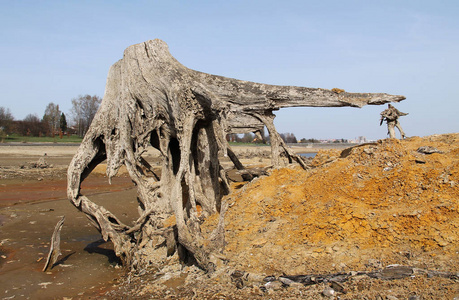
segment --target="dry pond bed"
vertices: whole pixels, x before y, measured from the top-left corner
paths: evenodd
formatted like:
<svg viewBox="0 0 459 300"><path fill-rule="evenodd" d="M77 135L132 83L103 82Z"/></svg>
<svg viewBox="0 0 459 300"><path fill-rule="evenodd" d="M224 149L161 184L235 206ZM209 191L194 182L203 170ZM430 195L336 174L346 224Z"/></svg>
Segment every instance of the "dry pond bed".
<svg viewBox="0 0 459 300"><path fill-rule="evenodd" d="M314 299L325 297L340 299L452 299L459 296L458 270L459 194L459 134L450 134L419 138L415 137L402 141L386 140L345 150L322 150L312 162L314 169L306 171L293 166L273 171L249 183L237 182L232 185L233 192L224 199L230 204L226 219L225 265L214 274L207 274L192 265L182 265L174 255L161 270L153 269L143 274L125 273L119 266L110 243L104 243L96 229L65 198L65 169L72 155L70 148L59 150L57 145L45 150L53 168L40 170L19 170L19 164L38 159L43 153L43 149L15 149L8 154L3 147L0 163L0 213L1 233L0 286L3 290L2 299L24 298L37 299L53 298L172 299ZM135 192L129 178L118 176L109 186L102 169L84 182L83 189L98 203L109 208L127 223L136 218ZM61 237L63 254L55 267L46 273L41 272L47 253L53 228L62 215L67 215ZM367 276L372 273L396 266L410 266L410 276L394 280ZM268 157L247 155L243 162L256 168L270 163ZM284 279L297 275L311 275L316 284L292 283ZM349 277L338 286L329 280L320 280L327 274L345 274ZM208 219L202 228L210 231L216 224L217 217ZM416 150L426 146L440 150L431 154L422 153ZM257 151L255 147L239 151Z"/></svg>

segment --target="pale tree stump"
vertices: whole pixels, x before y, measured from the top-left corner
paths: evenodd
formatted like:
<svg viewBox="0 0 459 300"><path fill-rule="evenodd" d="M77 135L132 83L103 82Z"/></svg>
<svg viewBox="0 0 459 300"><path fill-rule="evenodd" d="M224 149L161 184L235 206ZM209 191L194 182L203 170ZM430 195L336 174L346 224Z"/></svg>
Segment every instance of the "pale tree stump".
<svg viewBox="0 0 459 300"><path fill-rule="evenodd" d="M308 106L313 107L333 107L374 105L402 101L405 97L378 93L348 93L344 91L288 86L277 86L238 80L191 70L182 65L169 53L168 47L162 40L151 40L126 48L123 59L115 63L109 71L105 93L100 107L77 153L70 164L68 171L68 197L77 208L86 214L105 239L113 242L116 254L121 258L124 264L136 270L143 269L171 251L173 242L187 251L203 269L210 271L215 269L224 244L224 216L225 204L221 202L222 197L229 192L228 180L219 160L219 154L228 155L239 170L245 169L226 141L226 135L233 132L258 131L266 126L271 137L273 167L280 167L279 156L283 152L290 161L296 161L305 167L303 161L288 149L279 136L273 124L273 111L286 107ZM112 178L123 164L138 189L139 217L132 226L124 224L108 210L94 203L80 192L81 183L95 166L107 160L107 177ZM151 169L142 156L146 148L151 145L159 150L162 157L161 176L147 176L145 169ZM219 212L220 223L212 234L204 236L199 226L205 218ZM176 229L164 228L162 221L175 214ZM167 245L169 250L159 255L151 255Z"/></svg>

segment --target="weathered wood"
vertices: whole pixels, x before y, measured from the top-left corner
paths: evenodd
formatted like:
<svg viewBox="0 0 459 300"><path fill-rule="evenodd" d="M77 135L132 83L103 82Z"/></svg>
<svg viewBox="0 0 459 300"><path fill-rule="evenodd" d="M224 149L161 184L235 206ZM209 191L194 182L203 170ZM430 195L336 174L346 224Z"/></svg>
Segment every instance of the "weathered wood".
<svg viewBox="0 0 459 300"><path fill-rule="evenodd" d="M318 284L329 283L332 288L337 292L342 293L346 293L345 283L350 279L357 276L366 276L370 278L375 278L385 280L395 280L409 277L424 276L431 278L432 277L439 277L448 278L454 280L458 280L458 274L450 272L440 272L416 268L411 266L397 265L389 265L384 268L373 271L363 272L365 271L355 272L357 271L325 274L284 275L280 276L275 276L273 275L264 277L259 275L238 270L229 271L230 277L237 288L241 288L255 284L259 284L264 283L266 287L268 283L276 282L276 281L280 282L285 286L289 286L296 282L306 286Z"/></svg>
<svg viewBox="0 0 459 300"><path fill-rule="evenodd" d="M65 220L65 216L63 216L58 222L55 227L54 231L51 238L50 250L44 267L42 271L45 272L48 268L52 268L53 266L57 261L58 257L62 254L60 250L60 234Z"/></svg>
<svg viewBox="0 0 459 300"><path fill-rule="evenodd" d="M226 134L233 132L261 131L266 126L270 134L274 167L280 166L279 156L284 153L290 161L294 160L306 168L303 160L290 151L282 141L273 124L274 116L272 112L281 108L298 106L329 107L376 105L401 101L404 97L378 93L348 93L343 91L301 87L267 85L203 73L189 69L182 65L169 53L168 47L162 40L152 40L126 48L123 58L110 68L104 97L101 106L68 169L68 197L75 206L87 215L100 231L105 240L111 240L115 246L115 251L125 264L135 268L142 268L149 264L148 251L142 252L143 248L159 249L164 238L154 238L166 218L175 214L177 230L177 242L193 255L199 265L209 271L215 269L215 253L222 251L224 234L223 218L221 198L229 191L228 181L219 160L219 153L229 155L238 170L245 169L226 141ZM123 225L111 212L92 202L80 192L81 184L94 167L106 159L107 165L107 177L112 178L123 164L137 187L139 207L139 219L131 226ZM145 174L151 167L142 156L149 144L159 150L162 157L161 176ZM221 212L219 225L209 237L204 236L199 227L203 218Z"/></svg>
<svg viewBox="0 0 459 300"><path fill-rule="evenodd" d="M383 269L376 272L372 272L367 274L369 276L375 278L379 278L384 280L388 280L399 279L412 276L414 273L414 268L409 266L397 265L389 265Z"/></svg>

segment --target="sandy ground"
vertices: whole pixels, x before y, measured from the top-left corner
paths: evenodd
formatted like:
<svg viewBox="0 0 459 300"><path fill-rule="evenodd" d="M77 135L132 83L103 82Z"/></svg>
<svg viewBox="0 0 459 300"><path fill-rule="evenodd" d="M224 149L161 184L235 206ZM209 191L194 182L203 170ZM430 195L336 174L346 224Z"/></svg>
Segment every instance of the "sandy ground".
<svg viewBox="0 0 459 300"><path fill-rule="evenodd" d="M54 144L41 144L39 145L27 143L22 144L0 144L0 166L16 166L27 161L31 160L33 161L46 154L50 163L57 165L68 165L71 159L76 152L78 145L72 144L68 145Z"/></svg>
<svg viewBox="0 0 459 300"><path fill-rule="evenodd" d="M78 145L9 145L1 144L0 152L0 299L37 299L90 298L105 290L123 274L110 244L103 241L98 231L89 223L87 218L66 200L66 168L77 149ZM130 178L122 176L114 179L111 186L105 176L92 175L83 183L82 188L97 203L117 212L124 221L129 222L136 216L135 190ZM42 272L49 250L50 238L56 224L62 216L66 217L61 236L61 256L56 266L46 272ZM46 153L46 162L54 166L47 169L20 169L21 165L36 161Z"/></svg>
<svg viewBox="0 0 459 300"><path fill-rule="evenodd" d="M32 160L44 155L46 153L51 164L55 161L67 165L77 150L79 145L75 144L70 144L66 145L62 144L44 144L22 143L9 143L1 144L0 142L0 166L11 166L25 161L30 158ZM298 153L307 153L316 152L321 149L328 148L342 148L347 146L341 146L338 144L331 144L329 145L316 146L310 145L299 145L291 146L291 149ZM271 147L265 145L259 146L232 146L235 152L246 152L257 151L261 150L269 152ZM157 152L153 148L149 148L151 155L157 155Z"/></svg>
<svg viewBox="0 0 459 300"><path fill-rule="evenodd" d="M66 200L66 169L79 145L43 144L19 144L0 144L0 292L0 299L27 298L31 299L70 298L74 297L79 298L96 297L110 288L123 273L113 252L111 243L105 243L96 229L88 222L87 218ZM91 176L82 183L82 191L94 201L110 210L127 223L131 222L137 215L135 199L136 191L130 179L122 168L110 186L104 174L105 168L103 164L96 168ZM62 243L61 247L62 255L57 265L47 272L42 272L49 249L50 238L56 224L64 214L66 218L61 235ZM254 152L270 152L270 147L235 146L233 150L242 157L249 156ZM20 169L29 163L36 162L46 154L45 161L53 167L45 169ZM242 158L243 163L247 166L265 164L269 164L269 158ZM152 163L157 162L158 152L151 147L143 156ZM302 152L314 152L310 147L299 147L295 150Z"/></svg>
<svg viewBox="0 0 459 300"><path fill-rule="evenodd" d="M459 188L459 133L423 137L413 137L403 140L388 139L344 150L328 150L319 152L310 163L313 168L305 170L293 165L277 170L269 170L269 175L257 178L248 183L234 183L232 193L224 198L229 207L225 214L225 242L224 259L219 269L227 269L231 277L224 273L204 274L198 270L175 263L167 264L159 275L157 271L132 281L127 286L121 285L115 293L140 299L349 299L459 299L459 246ZM279 277L290 275L314 279L314 285L286 283ZM209 237L217 225L218 217L212 215L201 226L204 237ZM331 282L320 281L323 274L339 274L348 278L341 281L342 287ZM327 297L322 296L332 286L335 296ZM388 278L381 279L381 274L393 274ZM403 270L409 270L402 279ZM426 155L425 150L434 151Z"/></svg>
<svg viewBox="0 0 459 300"><path fill-rule="evenodd" d="M326 299L320 294L326 285L320 285L264 292L255 286L234 291L228 290L228 285L220 286L218 282L202 282L199 288L190 289L185 284L196 270L184 268L175 270L180 276L171 278L158 286L143 285L149 280L154 281L158 278L155 274L146 274L145 279L133 278L131 285L121 279L124 272L119 266L110 243L104 243L99 233L88 221L66 198L66 169L77 149L78 145L66 145L0 144L0 299L87 299L104 298L125 299L133 297L135 291L137 296L131 299L180 299L207 297L214 299L318 299ZM238 203L253 202L254 219L247 228L234 230L235 238L228 236L228 254L237 257L237 267L250 271L263 272L252 268L255 258L268 263L266 259L257 257L262 253L276 251L275 247L269 247L271 238L256 235L271 232L255 225L266 211L256 212L259 207L259 185L266 181L263 191L272 191L273 195L265 195L265 199L285 199L271 205L284 205L272 211L281 214L292 209L288 204L306 197L320 195L325 186L317 183L317 194L296 184L294 180L307 181L309 175L286 170L285 174L281 173L253 183L241 189L242 183L233 196L236 204L232 207L235 213L230 219L235 220L248 210L237 211ZM90 196L94 202L107 208L129 225L137 216L136 191L123 169L109 186L102 163L82 185L83 193ZM358 290L352 295L341 295L342 299L405 299L394 297L378 298L378 295L396 295L396 291L404 291L399 294L410 295L409 291L421 290L425 293L416 299L440 299L438 290L442 289L452 300L459 291L459 284L454 280L442 278L430 279L421 277L393 282L360 278L353 287ZM237 146L233 150L247 167L270 166L269 147ZM62 255L56 266L47 272L40 271L44 266L54 226L64 214L66 219L61 236L62 242L61 247ZM277 224L283 216L270 217L265 225L288 226L305 215L304 225L320 232L327 226L328 210L316 209L324 216L317 216L319 223L307 220L309 213L299 213L295 220ZM306 240L312 257L325 257L330 254L327 246L306 239L313 237L314 231L309 231L302 239ZM369 177L369 172L359 171L360 177L347 179L338 167L337 171L325 169L326 176L337 174L342 179L341 187ZM46 153L46 162L54 166L48 169L21 169L20 166L36 161ZM282 244L277 258L286 261L282 265L291 270L288 249ZM319 272L326 270L339 271L342 265L330 267L309 262L309 266ZM145 159L154 165L158 160L158 153L150 148L144 155ZM314 153L322 149L306 146L290 148L297 153ZM456 270L457 254L450 269L444 268L449 264L445 261L440 265L433 263L429 266L438 266L449 271ZM325 153L316 159L321 164L329 165L331 154ZM238 233L250 233L253 228L253 234L246 246ZM254 243L250 244L254 238L267 238ZM334 192L337 185L332 183L329 190ZM278 265L273 271L283 271L283 267ZM345 195L338 190L335 198ZM237 222L227 228L245 224ZM359 297L359 288L366 296ZM235 241L240 241L242 246L235 246ZM280 190L275 187L284 181ZM359 148L364 156L366 148ZM379 293L371 293L371 286ZM371 225L370 220L373 215L369 215L367 222ZM187 280L183 272L189 271ZM280 241L288 236L275 238ZM298 251L294 256L304 255ZM357 161L355 166L360 166L361 162ZM421 294L413 292L414 297ZM227 159L225 165L231 165ZM239 247L237 251L230 251ZM406 254L401 252L400 257Z"/></svg>

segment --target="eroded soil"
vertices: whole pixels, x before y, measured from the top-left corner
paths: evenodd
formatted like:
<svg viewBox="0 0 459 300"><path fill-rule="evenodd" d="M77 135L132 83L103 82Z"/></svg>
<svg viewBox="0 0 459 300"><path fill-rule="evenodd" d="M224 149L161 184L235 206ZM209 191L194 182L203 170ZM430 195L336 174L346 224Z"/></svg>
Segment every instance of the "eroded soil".
<svg viewBox="0 0 459 300"><path fill-rule="evenodd" d="M226 246L219 270L213 274L205 274L194 266L182 265L175 254L161 270L149 270L141 274L123 274L116 266L110 243L102 243L97 232L67 200L59 200L65 181L58 171L53 175L28 173L27 182L21 182L22 178L1 177L0 188L16 184L15 189L25 190L29 185L49 190L49 200L22 204L19 195L2 200L16 202L0 209L2 228L2 265L0 269L0 284L9 292L1 297L24 294L25 286L34 286L28 295L35 299L54 297L130 299L453 299L459 298L459 285L457 277L459 270L459 133L420 138L415 137L404 140L385 140L344 150L324 150L319 152L312 162L313 168L306 171L294 166L270 171L268 176L263 176L251 182L234 182L232 193L224 199L229 206L226 216ZM85 181L86 194L92 194L91 199L107 207L126 224L136 216L135 189L129 188L128 179L121 177L115 187L107 186L102 174ZM262 278L269 276L340 273L352 275L342 284L346 293L337 291L328 298L323 295L331 283L323 282L312 285L286 285L278 282L268 285ZM54 226L65 211L66 221L62 234L63 261L53 268L50 274L40 272ZM409 266L421 271L403 279L389 280L371 278L357 273L374 271L394 264ZM242 161L247 166L259 167L269 165L269 160L263 155L248 158ZM244 271L251 276L241 287L233 281L231 275L234 270ZM215 227L218 216L208 218L201 228L208 233ZM440 153L424 154L417 151L422 145L436 148ZM425 270L429 270L449 276L430 276ZM49 180L56 180L56 190L52 190ZM30 199L43 198L34 196L35 188L31 188ZM17 280L4 281L6 273ZM31 274L33 283L27 281L24 274ZM115 192L110 188L121 188Z"/></svg>
<svg viewBox="0 0 459 300"><path fill-rule="evenodd" d="M343 273L352 275L342 284L346 293L335 292L331 299L442 299L457 299L459 295L458 271L459 267L459 133L402 140L385 140L344 150L321 150L311 163L315 167L306 171L294 166L272 171L269 176L265 176L248 183L234 183L232 194L224 199L230 204L226 216L226 245L222 267L226 270L209 276L190 266L179 267L173 260L160 273L154 272L134 281L126 288L120 287L118 292L123 291L131 297L142 299L152 298L190 299L321 299L330 284L325 282L308 286L298 285L287 286L278 282L269 286L262 278L269 276ZM359 273L379 270L391 265L409 266L421 271L403 279L389 280L370 278ZM237 285L229 276L235 269L246 272L256 279ZM216 226L218 215L203 223L203 230L208 233ZM423 146L435 148L440 153L424 154L416 151ZM449 273L449 277L427 275L427 270ZM170 279L184 278L181 283L170 286Z"/></svg>

